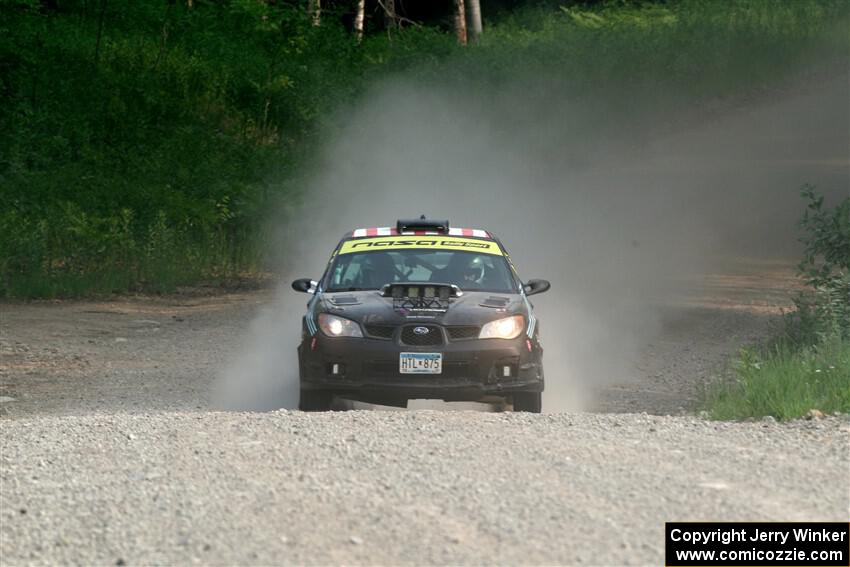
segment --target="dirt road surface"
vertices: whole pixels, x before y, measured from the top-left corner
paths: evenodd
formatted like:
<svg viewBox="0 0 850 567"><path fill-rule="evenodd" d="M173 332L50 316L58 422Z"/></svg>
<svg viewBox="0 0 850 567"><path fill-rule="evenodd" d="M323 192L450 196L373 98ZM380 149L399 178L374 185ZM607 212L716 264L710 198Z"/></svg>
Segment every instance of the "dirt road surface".
<svg viewBox="0 0 850 567"><path fill-rule="evenodd" d="M214 411L210 391L217 374L232 356L254 315L272 299L267 291L204 295L196 292L164 298L129 298L97 302L38 302L0 305L0 554L3 564L398 564L422 563L503 564L661 564L664 520L846 520L850 514L850 420L845 416L783 424L773 422L715 423L695 416L701 388L722 371L737 347L763 335L771 317L787 306L793 271L786 263L743 262L694 282L689 293L663 305L663 332L646 344L630 378L602 389L588 412L537 415L464 411L360 411L308 414L290 410L250 413Z"/></svg>

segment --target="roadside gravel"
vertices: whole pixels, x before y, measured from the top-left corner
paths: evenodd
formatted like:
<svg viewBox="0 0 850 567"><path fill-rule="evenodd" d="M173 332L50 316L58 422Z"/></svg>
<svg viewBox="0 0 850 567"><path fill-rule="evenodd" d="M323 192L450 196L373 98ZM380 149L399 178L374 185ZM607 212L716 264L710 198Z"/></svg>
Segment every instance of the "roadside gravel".
<svg viewBox="0 0 850 567"><path fill-rule="evenodd" d="M619 414L501 414L470 412L353 412L310 414L282 410L269 413L178 412L3 419L0 453L0 551L3 564L404 564L663 564L663 521L691 520L847 520L850 510L848 491L850 424L846 416L790 423L713 423L696 418Z"/></svg>

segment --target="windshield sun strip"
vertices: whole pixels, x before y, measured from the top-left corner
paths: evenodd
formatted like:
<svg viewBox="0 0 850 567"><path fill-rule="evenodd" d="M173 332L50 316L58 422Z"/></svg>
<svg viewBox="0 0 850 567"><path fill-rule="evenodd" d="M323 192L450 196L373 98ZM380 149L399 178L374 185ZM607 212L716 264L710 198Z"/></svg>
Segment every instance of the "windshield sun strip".
<svg viewBox="0 0 850 567"><path fill-rule="evenodd" d="M504 255L497 242L483 239L439 236L435 237L420 237L393 236L389 237L363 238L345 240L337 251L339 255L379 250L420 249L466 251L502 256Z"/></svg>

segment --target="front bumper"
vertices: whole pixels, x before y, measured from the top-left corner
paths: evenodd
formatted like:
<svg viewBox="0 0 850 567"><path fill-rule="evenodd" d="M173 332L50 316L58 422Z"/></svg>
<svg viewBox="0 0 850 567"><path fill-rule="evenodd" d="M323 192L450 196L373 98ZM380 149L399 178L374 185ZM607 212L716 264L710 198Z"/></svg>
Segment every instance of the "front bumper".
<svg viewBox="0 0 850 567"><path fill-rule="evenodd" d="M368 402L396 404L406 399L442 399L446 401L476 401L492 396L507 396L516 391L529 392L543 392L542 348L536 340L532 340L530 352L525 334L514 340L494 339L471 339L450 341L438 346L407 346L395 341L366 338L328 338L319 333L313 337L306 337L298 349L301 385L302 389L332 391L337 394ZM399 355L403 352L443 353L442 374L400 374L399 369Z"/></svg>

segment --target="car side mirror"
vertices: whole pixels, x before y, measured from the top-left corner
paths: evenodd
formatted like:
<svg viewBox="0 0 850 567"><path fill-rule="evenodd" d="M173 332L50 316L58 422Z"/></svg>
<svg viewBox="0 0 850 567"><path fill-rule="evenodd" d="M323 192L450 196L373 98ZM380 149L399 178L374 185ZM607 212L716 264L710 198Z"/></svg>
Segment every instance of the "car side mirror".
<svg viewBox="0 0 850 567"><path fill-rule="evenodd" d="M316 290L319 283L309 278L301 278L293 281L291 285L292 289L296 291L301 292L313 294Z"/></svg>
<svg viewBox="0 0 850 567"><path fill-rule="evenodd" d="M551 286L550 282L546 280L540 279L532 279L524 284L524 290L526 295L529 296L545 292L549 290Z"/></svg>

